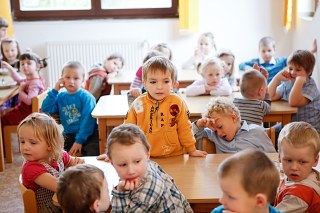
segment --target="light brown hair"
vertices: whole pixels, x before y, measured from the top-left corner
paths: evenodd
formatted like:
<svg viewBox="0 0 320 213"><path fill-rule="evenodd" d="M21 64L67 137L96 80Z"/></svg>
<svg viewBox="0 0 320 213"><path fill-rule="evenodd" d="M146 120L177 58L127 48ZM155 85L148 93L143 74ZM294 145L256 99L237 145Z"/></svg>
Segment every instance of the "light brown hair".
<svg viewBox="0 0 320 213"><path fill-rule="evenodd" d="M64 73L64 70L67 68L77 69L80 74L83 78L85 77L85 73L84 68L80 62L76 61L67 61L69 62L65 63L62 69L62 77Z"/></svg>
<svg viewBox="0 0 320 213"><path fill-rule="evenodd" d="M251 98L256 96L257 90L261 89L263 85L263 84L267 84L266 78L263 75L260 71L254 69L250 69L250 70L244 72L244 73L241 78L240 85L240 91L243 97L247 98Z"/></svg>
<svg viewBox="0 0 320 213"><path fill-rule="evenodd" d="M269 45L273 47L275 50L275 41L272 37L268 36L264 37L259 40L259 50L261 46L269 46Z"/></svg>
<svg viewBox="0 0 320 213"><path fill-rule="evenodd" d="M18 60L19 58L21 54L21 53L18 41L12 38L4 38L1 42L1 53L3 58L1 59L4 61L9 62L9 60L5 57L3 49L3 45L6 44L8 44L15 43L18 51L16 52L18 52L17 57Z"/></svg>
<svg viewBox="0 0 320 213"><path fill-rule="evenodd" d="M233 62L232 64L231 71L230 75L233 75L234 73L235 68L234 66L235 62L234 64L235 60L235 55L230 51L232 50L226 49L221 49L217 52L216 56L221 59L221 57L225 56L229 56L233 58Z"/></svg>

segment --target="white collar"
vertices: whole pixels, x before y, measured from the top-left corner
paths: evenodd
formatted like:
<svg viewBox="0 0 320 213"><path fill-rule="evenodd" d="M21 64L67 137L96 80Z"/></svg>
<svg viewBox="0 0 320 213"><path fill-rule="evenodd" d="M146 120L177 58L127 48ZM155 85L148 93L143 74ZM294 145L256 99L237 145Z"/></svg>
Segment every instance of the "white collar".
<svg viewBox="0 0 320 213"><path fill-rule="evenodd" d="M268 64L276 64L275 58L273 56ZM260 56L259 59L259 64L263 64L266 63Z"/></svg>

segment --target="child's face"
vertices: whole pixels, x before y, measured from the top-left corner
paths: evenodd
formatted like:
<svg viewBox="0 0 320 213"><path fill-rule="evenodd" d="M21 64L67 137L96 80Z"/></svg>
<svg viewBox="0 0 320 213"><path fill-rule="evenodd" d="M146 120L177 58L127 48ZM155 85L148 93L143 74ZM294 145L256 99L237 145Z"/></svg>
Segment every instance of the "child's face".
<svg viewBox="0 0 320 213"><path fill-rule="evenodd" d="M38 71L40 69L40 65L36 64L37 63L33 60L26 59L21 61L20 62L20 70L25 74L27 79L31 79L39 76Z"/></svg>
<svg viewBox="0 0 320 213"><path fill-rule="evenodd" d="M240 124L236 116L232 114L225 115L225 114L213 112L211 115L211 118L213 118L215 122L215 125L216 131L219 136L220 137L227 141L229 141L233 140L234 137L239 129Z"/></svg>
<svg viewBox="0 0 320 213"><path fill-rule="evenodd" d="M204 73L202 73L202 77L205 79L206 83L210 86L216 86L220 83L222 76L223 78L221 70L215 65L208 65L204 71Z"/></svg>
<svg viewBox="0 0 320 213"><path fill-rule="evenodd" d="M135 144L129 145L124 145L117 143L113 144L112 147L110 159L112 164L117 172L121 180L126 180L139 179L141 180L147 172L147 168L148 162L150 155L146 150L146 149L142 143L137 141ZM138 140L140 139L135 139Z"/></svg>
<svg viewBox="0 0 320 213"><path fill-rule="evenodd" d="M224 74L228 74L229 72L231 74L234 61L234 58L232 56L228 55L224 55L219 58L223 61L221 62L223 62Z"/></svg>
<svg viewBox="0 0 320 213"><path fill-rule="evenodd" d="M230 212L241 213L252 213L259 212L259 211L256 207L256 200L255 196L249 196L249 194L245 191L241 185L240 178L239 176L233 176L231 177L230 175L222 178L218 178L221 190L222 190L222 196L219 201L224 207L224 209L230 211Z"/></svg>
<svg viewBox="0 0 320 213"><path fill-rule="evenodd" d="M314 158L313 150L310 146L302 147L295 147L284 141L281 146L282 146L280 150L279 156L280 158L280 162L282 162L283 171L290 181L297 182L299 182L307 178L308 176L312 171L312 167L313 167L317 166L318 162L318 156Z"/></svg>
<svg viewBox="0 0 320 213"><path fill-rule="evenodd" d="M17 60L18 52L17 44L15 42L11 42L9 43L5 43L3 44L3 48L4 56L8 59L8 63L11 64L15 62Z"/></svg>
<svg viewBox="0 0 320 213"><path fill-rule="evenodd" d="M288 64L288 66L289 72L291 76L291 77L293 80L294 82L296 78L298 76L308 77L308 75L306 71L302 66L296 65L292 63Z"/></svg>
<svg viewBox="0 0 320 213"><path fill-rule="evenodd" d="M70 94L77 92L81 87L81 85L83 81L83 76L81 72L76 68L65 68L62 75L64 86L68 92L68 93L72 93Z"/></svg>
<svg viewBox="0 0 320 213"><path fill-rule="evenodd" d="M108 187L106 179L104 178L103 184L101 190L100 195L99 208L99 212L102 211L100 212L104 211L103 212L107 211L110 205L110 199Z"/></svg>
<svg viewBox="0 0 320 213"><path fill-rule="evenodd" d="M267 63L269 63L274 55L275 54L275 50L273 46L274 45L260 45L259 51L260 55L261 58Z"/></svg>
<svg viewBox="0 0 320 213"><path fill-rule="evenodd" d="M106 60L104 66L105 70L106 68L107 73L117 72L121 69L123 65L121 60L118 58L113 58L115 59Z"/></svg>
<svg viewBox="0 0 320 213"><path fill-rule="evenodd" d="M5 27L1 27L0 30L0 41L4 39L5 38L7 34L7 29L9 28Z"/></svg>
<svg viewBox="0 0 320 213"><path fill-rule="evenodd" d="M202 54L205 55L209 55L211 52L213 48L213 42L210 37L201 36L199 39L198 43L198 47Z"/></svg>
<svg viewBox="0 0 320 213"><path fill-rule="evenodd" d="M50 157L51 149L46 142L42 139L37 139L34 134L34 128L29 125L22 125L18 133L19 139L20 149L23 156L27 161L41 161L48 162Z"/></svg>
<svg viewBox="0 0 320 213"><path fill-rule="evenodd" d="M157 100L161 100L166 97L170 94L174 84L171 77L171 73L167 70L164 74L163 72L159 70L155 70L155 71L150 72L147 74L147 78L145 82L143 82L145 88L153 99Z"/></svg>

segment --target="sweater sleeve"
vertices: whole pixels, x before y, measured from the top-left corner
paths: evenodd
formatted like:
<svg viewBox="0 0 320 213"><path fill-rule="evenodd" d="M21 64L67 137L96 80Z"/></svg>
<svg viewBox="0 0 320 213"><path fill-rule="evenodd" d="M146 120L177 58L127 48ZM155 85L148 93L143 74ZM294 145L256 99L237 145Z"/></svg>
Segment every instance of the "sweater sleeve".
<svg viewBox="0 0 320 213"><path fill-rule="evenodd" d="M296 196L290 195L288 195L283 198L283 199L275 208L280 211L285 213L288 212L305 212L308 208L308 204L303 200Z"/></svg>
<svg viewBox="0 0 320 213"><path fill-rule="evenodd" d="M251 67L255 64L253 63L258 63L258 59L252 59L252 60L244 62L239 64L239 69L243 71L245 71L246 67L249 66Z"/></svg>
<svg viewBox="0 0 320 213"><path fill-rule="evenodd" d="M18 98L23 102L28 105L31 105L32 101L32 98L40 94L40 93L42 89L42 85L40 88L41 82L37 80L32 80L34 81L30 81L28 86L27 91L23 91L19 92L19 94Z"/></svg>
<svg viewBox="0 0 320 213"><path fill-rule="evenodd" d="M90 77L89 82L90 80L90 84L88 90L95 98L97 101L100 97L102 92L103 86L103 78L101 76L97 75Z"/></svg>
<svg viewBox="0 0 320 213"><path fill-rule="evenodd" d="M197 80L192 83L192 84L187 87L186 88L186 95L189 96L197 96L205 94L206 90L205 89L205 85L203 80Z"/></svg>
<svg viewBox="0 0 320 213"><path fill-rule="evenodd" d="M58 100L58 96L59 92L57 90L53 89L50 91L49 91L47 96L44 100L41 108L44 113L53 114L58 112L58 106L57 104Z"/></svg>
<svg viewBox="0 0 320 213"><path fill-rule="evenodd" d="M218 87L210 91L210 95L215 96L224 96L231 95L232 93L232 88L229 83L227 78L223 78L220 83Z"/></svg>

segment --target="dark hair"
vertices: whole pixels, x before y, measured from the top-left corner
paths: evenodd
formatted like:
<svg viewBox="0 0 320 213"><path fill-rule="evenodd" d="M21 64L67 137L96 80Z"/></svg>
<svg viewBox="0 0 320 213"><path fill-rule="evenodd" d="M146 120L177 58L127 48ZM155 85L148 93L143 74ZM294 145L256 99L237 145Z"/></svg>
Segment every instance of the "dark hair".
<svg viewBox="0 0 320 213"><path fill-rule="evenodd" d="M125 62L124 58L123 57L120 53L113 53L109 55L106 59L106 60L119 59L121 61L122 65L122 68L124 66Z"/></svg>
<svg viewBox="0 0 320 213"><path fill-rule="evenodd" d="M298 51L294 51L287 59L287 63L288 65L290 64L297 65L303 67L308 75L311 76L312 73L315 65L315 59L314 54L307 50L296 50Z"/></svg>
<svg viewBox="0 0 320 213"><path fill-rule="evenodd" d="M16 43L17 49L18 50L17 59L19 59L19 58L21 54L21 53L18 41L14 40L16 39L10 38L4 38L1 42L1 53L3 58L1 59L4 61L9 62L7 58L5 57L3 49L3 45L5 44Z"/></svg>
<svg viewBox="0 0 320 213"><path fill-rule="evenodd" d="M8 21L2 17L0 15L0 28L4 28L2 27L8 28Z"/></svg>
<svg viewBox="0 0 320 213"><path fill-rule="evenodd" d="M36 61L34 62L37 62L35 63L40 65L40 68L45 68L47 65L47 58L40 59L40 57L36 54L32 52L28 51L24 53L20 55L19 60L20 61L22 61L26 59Z"/></svg>

